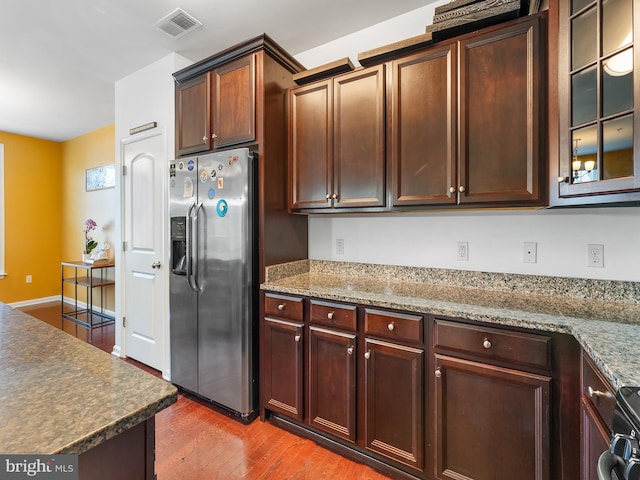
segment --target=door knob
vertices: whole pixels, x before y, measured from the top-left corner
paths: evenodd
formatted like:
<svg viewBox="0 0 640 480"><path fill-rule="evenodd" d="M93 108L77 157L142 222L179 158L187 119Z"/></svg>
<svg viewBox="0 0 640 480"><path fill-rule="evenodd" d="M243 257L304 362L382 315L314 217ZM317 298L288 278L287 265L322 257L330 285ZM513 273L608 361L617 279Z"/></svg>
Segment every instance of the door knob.
<svg viewBox="0 0 640 480"><path fill-rule="evenodd" d="M159 269L161 267L161 263L160 261L156 261L151 264L152 269Z"/></svg>

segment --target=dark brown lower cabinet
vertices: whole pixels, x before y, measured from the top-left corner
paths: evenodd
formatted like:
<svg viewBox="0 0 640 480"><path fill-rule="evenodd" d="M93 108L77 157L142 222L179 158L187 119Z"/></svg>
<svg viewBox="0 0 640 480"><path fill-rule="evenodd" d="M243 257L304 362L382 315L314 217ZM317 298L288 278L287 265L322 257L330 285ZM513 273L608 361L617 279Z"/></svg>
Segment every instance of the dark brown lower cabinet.
<svg viewBox="0 0 640 480"><path fill-rule="evenodd" d="M610 435L610 430L601 423L593 409L588 403L583 401L581 405L582 429L582 454L581 456L582 480L598 480L597 467L598 460L601 454L609 448Z"/></svg>
<svg viewBox="0 0 640 480"><path fill-rule="evenodd" d="M460 480L464 479L485 480L505 479L534 480L550 480L550 419L551 377L440 355L435 355L435 410L433 419L436 430L436 476L441 479Z"/></svg>
<svg viewBox="0 0 640 480"><path fill-rule="evenodd" d="M303 324L290 322L266 317L264 321L264 328L265 356L262 370L265 401L268 409L279 412L301 421L304 415L303 400Z"/></svg>
<svg viewBox="0 0 640 480"><path fill-rule="evenodd" d="M353 443L356 441L356 335L310 326L309 334L309 421L312 426Z"/></svg>
<svg viewBox="0 0 640 480"><path fill-rule="evenodd" d="M422 349L366 338L365 343L365 383L364 387L365 403L365 443L366 449L422 471L424 465L424 377L423 373L424 353Z"/></svg>

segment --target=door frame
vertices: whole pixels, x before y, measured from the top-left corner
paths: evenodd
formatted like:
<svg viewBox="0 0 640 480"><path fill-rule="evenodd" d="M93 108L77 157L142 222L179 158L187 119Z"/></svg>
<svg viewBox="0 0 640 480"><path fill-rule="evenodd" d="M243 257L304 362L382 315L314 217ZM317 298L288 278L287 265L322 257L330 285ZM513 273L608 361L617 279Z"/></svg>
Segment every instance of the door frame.
<svg viewBox="0 0 640 480"><path fill-rule="evenodd" d="M123 232L129 212L125 212L123 181L123 170L125 150L126 145L145 140L160 135L162 139L163 151L160 160L164 165L168 165L170 146L166 127L161 127L147 133L127 136L118 140L118 153L116 173L116 193L118 218L116 218L114 236L117 246L115 250L115 276L116 280L115 297L116 320L115 325L115 343L111 354L122 359L127 358L126 349L126 329L123 320L125 314L126 274L123 245L124 238ZM164 275L164 283L162 287L163 296L162 307L163 317L162 321L164 342L162 349L162 377L166 380L170 380L169 309L169 275ZM162 204L160 210L160 220L162 227L162 245L160 255L163 267L168 265L168 229L167 225L168 207L168 186L167 175L162 175Z"/></svg>

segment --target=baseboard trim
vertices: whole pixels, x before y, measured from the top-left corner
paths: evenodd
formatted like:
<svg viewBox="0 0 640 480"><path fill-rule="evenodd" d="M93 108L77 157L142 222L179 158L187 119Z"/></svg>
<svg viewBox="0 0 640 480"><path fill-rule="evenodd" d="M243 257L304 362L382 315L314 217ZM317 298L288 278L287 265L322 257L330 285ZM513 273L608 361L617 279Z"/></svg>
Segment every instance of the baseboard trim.
<svg viewBox="0 0 640 480"><path fill-rule="evenodd" d="M56 296L45 297L16 302L11 303L7 304L9 306L13 308L21 308L21 307L37 305L56 301L60 301L60 295L54 295Z"/></svg>

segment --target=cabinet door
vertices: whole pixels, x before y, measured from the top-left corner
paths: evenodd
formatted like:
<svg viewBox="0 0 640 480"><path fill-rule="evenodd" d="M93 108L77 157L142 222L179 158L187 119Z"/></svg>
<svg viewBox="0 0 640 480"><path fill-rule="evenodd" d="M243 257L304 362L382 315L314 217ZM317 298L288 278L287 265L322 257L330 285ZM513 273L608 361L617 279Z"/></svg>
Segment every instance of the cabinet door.
<svg viewBox="0 0 640 480"><path fill-rule="evenodd" d="M540 169L545 163L544 151L541 147L541 139L545 138L543 73L546 51L540 30L539 17L534 17L529 20L465 39L460 44L460 130L459 181L460 203L517 203L542 201Z"/></svg>
<svg viewBox="0 0 640 480"><path fill-rule="evenodd" d="M584 399L581 403L582 430L581 459L582 459L581 472L581 480L598 480L597 467L598 460L601 454L609 448L609 442L611 437L611 433L608 428L601 423L593 409Z"/></svg>
<svg viewBox="0 0 640 480"><path fill-rule="evenodd" d="M371 339L365 339L365 382L364 386L365 404L365 445L367 449L406 465L422 470L424 465L424 383L423 370L424 354L423 350Z"/></svg>
<svg viewBox="0 0 640 480"><path fill-rule="evenodd" d="M638 39L640 35L640 19L637 1L627 0L620 1L598 0L587 2L561 0L557 2L559 18L557 74L558 78L559 160L550 176L551 192L551 203L555 205L596 204L640 200L640 157L638 146L640 139L640 123L638 117L640 86L638 75Z"/></svg>
<svg viewBox="0 0 640 480"><path fill-rule="evenodd" d="M386 93L385 66L381 65L338 77L334 81L333 140L334 144L333 165L333 185L332 196L334 208L375 207L385 206L385 97Z"/></svg>
<svg viewBox="0 0 640 480"><path fill-rule="evenodd" d="M255 58L253 54L243 58L220 67L213 71L212 87L213 133L214 147L218 148L255 140Z"/></svg>
<svg viewBox="0 0 640 480"><path fill-rule="evenodd" d="M391 184L392 206L426 205L431 204L454 204L457 200L456 139L457 77L457 49L455 43L431 48L424 52L397 60L392 63L391 124Z"/></svg>
<svg viewBox="0 0 640 480"><path fill-rule="evenodd" d="M176 155L186 155L211 149L210 128L210 104L209 100L210 84L210 75L207 73L176 86Z"/></svg>
<svg viewBox="0 0 640 480"><path fill-rule="evenodd" d="M290 95L289 135L290 143L291 206L295 209L314 208L329 208L331 204L330 197L333 183L332 164L332 112L333 108L332 97L332 80L327 80L291 90Z"/></svg>
<svg viewBox="0 0 640 480"><path fill-rule="evenodd" d="M311 425L319 429L352 442L356 441L356 364L355 359L356 335L313 327L309 328L309 420Z"/></svg>
<svg viewBox="0 0 640 480"><path fill-rule="evenodd" d="M303 325L265 317L264 328L264 366L262 371L265 376L263 384L265 389L264 396L264 403L268 409L282 413L299 420L303 420Z"/></svg>
<svg viewBox="0 0 640 480"><path fill-rule="evenodd" d="M485 364L436 355L435 391L436 403L433 419L436 429L436 476L441 479L508 480L515 479L548 480L550 476L550 378L514 370L491 366Z"/></svg>

